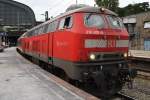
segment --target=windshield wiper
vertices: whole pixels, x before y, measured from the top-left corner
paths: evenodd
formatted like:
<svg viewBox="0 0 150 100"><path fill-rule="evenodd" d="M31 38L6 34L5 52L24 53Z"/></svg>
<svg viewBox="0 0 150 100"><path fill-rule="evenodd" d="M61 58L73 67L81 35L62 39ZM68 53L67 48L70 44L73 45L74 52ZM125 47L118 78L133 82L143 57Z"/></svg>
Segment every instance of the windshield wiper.
<svg viewBox="0 0 150 100"><path fill-rule="evenodd" d="M94 13L90 13L86 18L87 21L93 14Z"/></svg>

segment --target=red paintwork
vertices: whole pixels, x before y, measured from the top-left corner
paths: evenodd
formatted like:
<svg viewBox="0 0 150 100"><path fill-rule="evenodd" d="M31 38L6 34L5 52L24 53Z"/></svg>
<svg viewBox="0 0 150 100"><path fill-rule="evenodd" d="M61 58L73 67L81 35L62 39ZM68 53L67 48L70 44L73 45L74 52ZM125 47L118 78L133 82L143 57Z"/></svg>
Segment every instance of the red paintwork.
<svg viewBox="0 0 150 100"><path fill-rule="evenodd" d="M56 32L51 33L43 34L36 36L25 38L21 38L18 40L22 43L21 44L20 48L25 52L35 53L35 54L43 56L58 58L60 59L74 62L87 61L89 60L89 54L92 52L128 52L128 47L122 48L111 47L109 48L94 48L88 49L84 48L84 40L87 39L104 39L104 38L108 40L115 39L119 36L121 40L128 40L128 34L126 30L125 29L121 30L117 29L110 29L108 25L107 26L105 29L89 28L88 28L84 25L83 16L85 14L81 13L75 13L71 15L73 16L73 24L72 28L69 29L59 30L57 28ZM88 31L104 33L104 34L99 35L87 34L85 33ZM60 17L59 19L56 20L60 20ZM106 18L105 21L107 22Z"/></svg>

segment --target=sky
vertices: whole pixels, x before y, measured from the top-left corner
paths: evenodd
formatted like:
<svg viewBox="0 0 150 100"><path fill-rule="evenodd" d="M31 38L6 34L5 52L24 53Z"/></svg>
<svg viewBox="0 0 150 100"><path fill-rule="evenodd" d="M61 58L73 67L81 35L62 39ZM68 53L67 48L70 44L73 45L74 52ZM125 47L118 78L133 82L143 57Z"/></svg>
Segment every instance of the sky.
<svg viewBox="0 0 150 100"><path fill-rule="evenodd" d="M49 18L50 16L54 16L54 17L60 14L61 13L63 13L66 9L66 8L72 4L75 4L76 2L76 0L13 0L27 5L32 8L35 14L37 22L38 21L44 21L45 17L43 14L46 12L44 11L48 11L49 13ZM119 0L119 6L122 7L127 6L129 4L133 4L143 2L150 2L150 0ZM78 4L85 4L89 5L94 6L95 3L94 0L78 0Z"/></svg>

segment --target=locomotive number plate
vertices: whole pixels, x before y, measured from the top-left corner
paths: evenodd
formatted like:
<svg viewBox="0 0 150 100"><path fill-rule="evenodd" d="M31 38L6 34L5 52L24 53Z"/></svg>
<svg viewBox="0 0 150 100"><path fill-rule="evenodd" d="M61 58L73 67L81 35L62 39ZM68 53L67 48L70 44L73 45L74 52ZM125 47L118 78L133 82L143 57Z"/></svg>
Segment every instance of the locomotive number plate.
<svg viewBox="0 0 150 100"><path fill-rule="evenodd" d="M107 47L116 47L116 41L114 40L108 40L107 43Z"/></svg>

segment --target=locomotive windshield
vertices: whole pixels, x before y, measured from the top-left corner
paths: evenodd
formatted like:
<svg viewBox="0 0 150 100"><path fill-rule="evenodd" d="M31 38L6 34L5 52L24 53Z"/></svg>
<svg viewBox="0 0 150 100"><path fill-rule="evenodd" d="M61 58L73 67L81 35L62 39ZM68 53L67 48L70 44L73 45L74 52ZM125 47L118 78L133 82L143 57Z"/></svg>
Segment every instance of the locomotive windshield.
<svg viewBox="0 0 150 100"><path fill-rule="evenodd" d="M105 24L104 20L102 16L97 14L91 14L93 13L90 14L86 14L84 18L85 22L85 25L89 27L97 27L102 28L106 25Z"/></svg>
<svg viewBox="0 0 150 100"><path fill-rule="evenodd" d="M111 15L107 16L107 18L110 24L111 28L124 28L124 26L120 18L119 18L115 16L109 16Z"/></svg>
<svg viewBox="0 0 150 100"><path fill-rule="evenodd" d="M84 18L84 22L87 27L91 27L104 28L106 26L106 22L104 21L104 17L102 15L98 14L88 13L90 14L86 14ZM109 23L109 26L112 28L124 28L124 26L120 18L115 16L109 15L106 16L106 17Z"/></svg>

